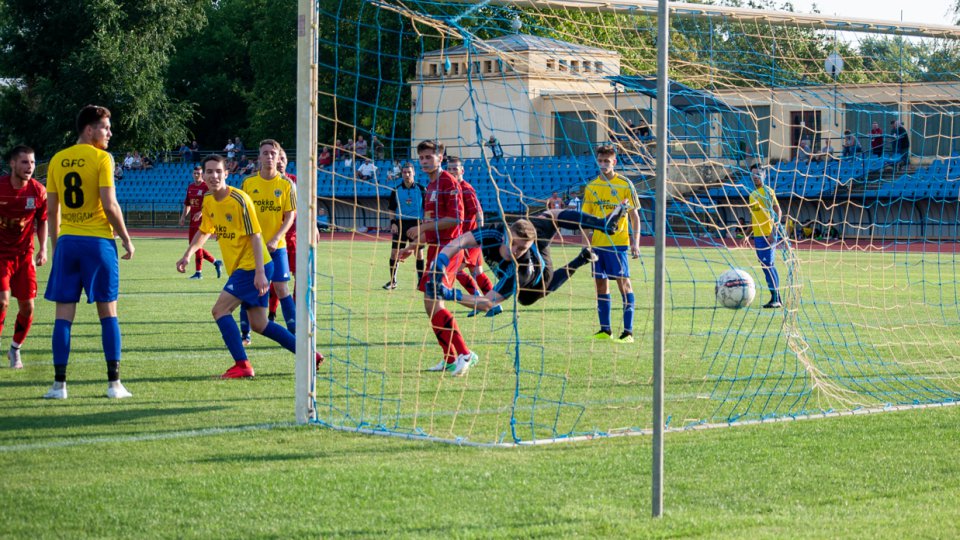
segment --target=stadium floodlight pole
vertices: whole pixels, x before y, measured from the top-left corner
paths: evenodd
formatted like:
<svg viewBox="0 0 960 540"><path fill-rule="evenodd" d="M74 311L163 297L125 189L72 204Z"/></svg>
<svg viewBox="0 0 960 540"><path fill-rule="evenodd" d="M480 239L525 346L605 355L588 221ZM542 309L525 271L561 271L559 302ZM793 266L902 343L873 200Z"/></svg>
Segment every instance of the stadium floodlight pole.
<svg viewBox="0 0 960 540"><path fill-rule="evenodd" d="M664 387L664 361L665 257L666 218L666 169L668 150L668 121L667 108L669 101L668 55L669 51L669 17L668 0L659 0L657 43L657 92L655 137L658 142L656 146L655 175L655 215L654 220L655 260L653 346L653 387L652 488L652 517L661 517L663 507Z"/></svg>
<svg viewBox="0 0 960 540"><path fill-rule="evenodd" d="M300 247L296 254L297 271L295 276L296 320L295 419L298 424L305 424L315 415L313 399L315 371L314 352L316 348L316 327L314 317L316 301L315 278L315 253L317 246L316 217L317 205L317 97L318 93L317 52L319 21L319 11L315 0L298 0L297 37L298 63L297 78L297 122L296 137L297 210L296 231Z"/></svg>

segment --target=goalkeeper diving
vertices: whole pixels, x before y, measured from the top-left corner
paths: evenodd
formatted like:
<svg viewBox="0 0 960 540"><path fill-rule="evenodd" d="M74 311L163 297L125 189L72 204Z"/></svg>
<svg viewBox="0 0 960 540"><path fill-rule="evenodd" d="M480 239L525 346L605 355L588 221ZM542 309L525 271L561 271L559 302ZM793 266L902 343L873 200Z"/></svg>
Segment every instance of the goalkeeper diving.
<svg viewBox="0 0 960 540"><path fill-rule="evenodd" d="M550 253L550 245L558 228L596 230L612 235L630 209L623 203L603 219L571 209L549 210L529 219L520 219L509 225L502 222L462 234L443 247L434 264L431 275L436 277L427 283L426 295L453 301L472 309L490 314L503 302L515 294L520 305L531 305L558 289L581 267L597 259L589 249L585 248L566 265L554 271ZM462 290L444 287L442 280L446 266L459 251L478 247L497 281L492 290L482 295L464 295Z"/></svg>

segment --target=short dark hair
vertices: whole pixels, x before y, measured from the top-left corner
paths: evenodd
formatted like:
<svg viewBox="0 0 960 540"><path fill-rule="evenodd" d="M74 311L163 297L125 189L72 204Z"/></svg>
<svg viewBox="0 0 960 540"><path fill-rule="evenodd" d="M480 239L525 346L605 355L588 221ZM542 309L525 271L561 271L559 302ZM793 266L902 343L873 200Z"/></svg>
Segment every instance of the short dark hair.
<svg viewBox="0 0 960 540"><path fill-rule="evenodd" d="M462 164L462 159L458 156L450 156L448 155L446 159L448 164Z"/></svg>
<svg viewBox="0 0 960 540"><path fill-rule="evenodd" d="M22 144L18 144L9 150L6 156L7 162L12 161L21 154L35 154L34 149L28 146Z"/></svg>
<svg viewBox="0 0 960 540"><path fill-rule="evenodd" d="M432 150L435 154L442 155L444 152L444 146L441 142L434 140L425 140L420 142L417 146L417 150L418 154L426 150Z"/></svg>
<svg viewBox="0 0 960 540"><path fill-rule="evenodd" d="M610 155L615 157L617 154L616 150L613 146L608 144L604 144L597 147L595 152L598 157L602 155Z"/></svg>
<svg viewBox="0 0 960 540"><path fill-rule="evenodd" d="M211 161L215 161L219 163L226 169L226 158L220 155L216 154L210 154L205 157L202 162L205 170L205 164Z"/></svg>
<svg viewBox="0 0 960 540"><path fill-rule="evenodd" d="M410 162L409 161L405 161L401 166L401 170L408 168L415 169L414 165Z"/></svg>
<svg viewBox="0 0 960 540"><path fill-rule="evenodd" d="M512 236L524 240L537 240L537 234L536 229L530 221L525 219L520 219L510 225L510 231Z"/></svg>
<svg viewBox="0 0 960 540"><path fill-rule="evenodd" d="M98 123L103 119L112 117L110 111L105 107L94 105L87 105L80 110L76 119L77 134L82 134L86 127L93 124Z"/></svg>

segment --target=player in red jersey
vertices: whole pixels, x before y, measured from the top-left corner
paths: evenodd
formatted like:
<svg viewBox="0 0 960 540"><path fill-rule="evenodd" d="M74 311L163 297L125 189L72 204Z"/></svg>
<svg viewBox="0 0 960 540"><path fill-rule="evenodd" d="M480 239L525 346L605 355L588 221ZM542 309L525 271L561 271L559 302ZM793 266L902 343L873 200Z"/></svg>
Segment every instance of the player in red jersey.
<svg viewBox="0 0 960 540"><path fill-rule="evenodd" d="M419 244L428 245L426 266L430 270L425 272L417 288L424 293L424 306L444 355L442 360L427 371L448 371L454 376L462 375L477 362L478 356L469 350L453 316L445 307L443 299L427 293L427 283L442 282L444 287L452 288L455 275L462 262L462 252L458 252L450 259L442 276L434 276L434 261L444 245L460 235L464 212L463 200L459 184L451 174L441 169L445 147L437 141L422 141L417 148L420 167L429 177L424 204L424 218L418 226L410 228L407 233L409 238Z"/></svg>
<svg viewBox="0 0 960 540"><path fill-rule="evenodd" d="M32 178L35 168L35 154L32 148L19 144L8 153L8 160L11 173L0 177L0 329L1 333L12 294L18 301L18 310L13 338L8 352L9 366L14 369L23 368L19 349L25 340L31 325L37 291L36 266L43 266L47 260L47 215L46 190L36 179ZM38 237L38 249L34 257L33 233Z"/></svg>
<svg viewBox="0 0 960 540"><path fill-rule="evenodd" d="M446 169L458 182L461 189L464 207L464 220L461 228L463 233L471 232L484 226L483 210L475 190L471 184L464 179L464 170L460 157L448 156ZM464 249L464 256L463 265L456 275L457 280L468 293L478 296L483 296L493 288L493 284L483 272L483 257L480 247ZM489 316L493 316L503 311L498 306L487 312ZM468 314L468 318L477 314L476 309Z"/></svg>
<svg viewBox="0 0 960 540"><path fill-rule="evenodd" d="M296 274L296 226L295 224L286 232L286 238L288 262L291 275ZM278 172L295 185L297 181L296 175L285 172L289 161L286 152L280 147L278 161ZM268 308L268 318L270 322L275 320L280 301L272 284L271 284Z"/></svg>
<svg viewBox="0 0 960 540"><path fill-rule="evenodd" d="M193 168L193 182L187 188L183 211L178 223L181 227L189 218L189 225L188 244L197 233L201 222L202 214L201 209L204 196L208 190L202 176L202 167L198 165ZM202 264L204 260L213 263L218 279L222 274L223 262L214 258L210 252L200 247L195 256L195 273L188 279L202 279Z"/></svg>

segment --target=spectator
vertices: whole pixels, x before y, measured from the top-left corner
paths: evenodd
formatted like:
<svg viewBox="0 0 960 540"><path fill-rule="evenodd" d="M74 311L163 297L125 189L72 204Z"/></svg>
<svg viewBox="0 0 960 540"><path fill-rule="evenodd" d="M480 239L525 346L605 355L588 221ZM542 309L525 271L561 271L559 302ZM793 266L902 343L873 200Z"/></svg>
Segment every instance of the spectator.
<svg viewBox="0 0 960 540"><path fill-rule="evenodd" d="M402 172L400 164L398 160L394 160L391 168L387 175L387 181L395 180L401 177Z"/></svg>
<svg viewBox="0 0 960 540"><path fill-rule="evenodd" d="M144 167L143 161L138 151L134 151L133 154L130 169L135 170L142 170Z"/></svg>
<svg viewBox="0 0 960 540"><path fill-rule="evenodd" d="M226 169L228 174L235 174L238 169L238 163L234 157L227 160L226 165Z"/></svg>
<svg viewBox="0 0 960 540"><path fill-rule="evenodd" d="M368 150L368 144L362 135L358 135L354 144L354 153L359 157L366 157Z"/></svg>
<svg viewBox="0 0 960 540"><path fill-rule="evenodd" d="M145 170L153 168L153 161L145 152L141 158L141 169ZM136 158L136 151L135 156Z"/></svg>
<svg viewBox="0 0 960 540"><path fill-rule="evenodd" d="M346 160L352 161L355 157L354 152L354 141L349 138L343 146L344 154L345 161Z"/></svg>
<svg viewBox="0 0 960 540"><path fill-rule="evenodd" d="M374 159L379 160L384 159L384 147L383 143L379 140L377 136L373 136L371 143L373 150L373 155Z"/></svg>
<svg viewBox="0 0 960 540"><path fill-rule="evenodd" d="M899 119L890 122L891 127L892 145L892 153L895 158L898 158L895 167L905 166L909 162L910 146L909 135Z"/></svg>
<svg viewBox="0 0 960 540"><path fill-rule="evenodd" d="M328 167L332 165L334 159L329 147L323 147L320 154L318 158L318 164L321 168Z"/></svg>
<svg viewBox="0 0 960 540"><path fill-rule="evenodd" d="M850 130L845 130L844 135L844 139L842 145L842 158L855 157L857 153L862 152L862 148L858 139Z"/></svg>
<svg viewBox="0 0 960 540"><path fill-rule="evenodd" d="M546 205L548 210L557 209L563 209L565 205L563 200L556 191L553 191L550 198L548 200Z"/></svg>
<svg viewBox="0 0 960 540"><path fill-rule="evenodd" d="M234 150L238 159L242 159L244 156L245 148L240 138L241 137L235 137L234 142Z"/></svg>
<svg viewBox="0 0 960 540"><path fill-rule="evenodd" d="M323 232L329 230L330 223L328 214L324 206L318 206L317 213L317 224L318 230Z"/></svg>
<svg viewBox="0 0 960 540"><path fill-rule="evenodd" d="M231 160L235 158L235 146L234 142L230 139L228 139L228 142L223 150L226 154L228 159Z"/></svg>
<svg viewBox="0 0 960 540"><path fill-rule="evenodd" d="M504 156L503 150L501 145L495 136L491 135L488 140L486 144L491 150L493 160L502 160Z"/></svg>
<svg viewBox="0 0 960 540"><path fill-rule="evenodd" d="M345 158L346 149L341 140L337 139L335 145L334 150L334 154L333 156L334 160L343 159Z"/></svg>
<svg viewBox="0 0 960 540"><path fill-rule="evenodd" d="M181 161L187 163L192 162L193 158L193 154L187 142L184 142L180 147L178 151Z"/></svg>
<svg viewBox="0 0 960 540"><path fill-rule="evenodd" d="M810 161L812 157L812 150L809 139L803 137L800 141L798 146L797 161Z"/></svg>
<svg viewBox="0 0 960 540"><path fill-rule="evenodd" d="M649 139L651 136L651 130L649 125L644 118L640 118L640 124L636 126L631 128L633 136L642 141Z"/></svg>
<svg viewBox="0 0 960 540"><path fill-rule="evenodd" d="M127 152L127 153L122 163L122 168L128 170L132 170L134 164L133 157L131 152Z"/></svg>
<svg viewBox="0 0 960 540"><path fill-rule="evenodd" d="M827 162L834 158L832 146L829 139L824 139L822 146L820 150L817 155L813 156L812 160L815 161Z"/></svg>
<svg viewBox="0 0 960 540"><path fill-rule="evenodd" d="M580 212L582 208L582 201L575 192L569 200L568 199L567 208Z"/></svg>
<svg viewBox="0 0 960 540"><path fill-rule="evenodd" d="M258 160L253 159L249 159L244 167L240 171L241 176L247 176L252 175L259 170L259 165Z"/></svg>
<svg viewBox="0 0 960 540"><path fill-rule="evenodd" d="M115 167L114 169L114 173L115 181L119 181L123 179L124 175L124 168L122 167Z"/></svg>
<svg viewBox="0 0 960 540"><path fill-rule="evenodd" d="M878 122L873 122L870 133L871 135L871 149L873 154L877 157L881 157L883 153L883 148L884 144L883 139L883 133Z"/></svg>
<svg viewBox="0 0 960 540"><path fill-rule="evenodd" d="M376 174L377 168L374 164L373 161L367 158L363 158L361 165L357 168L357 178L360 180L367 181L376 180Z"/></svg>

